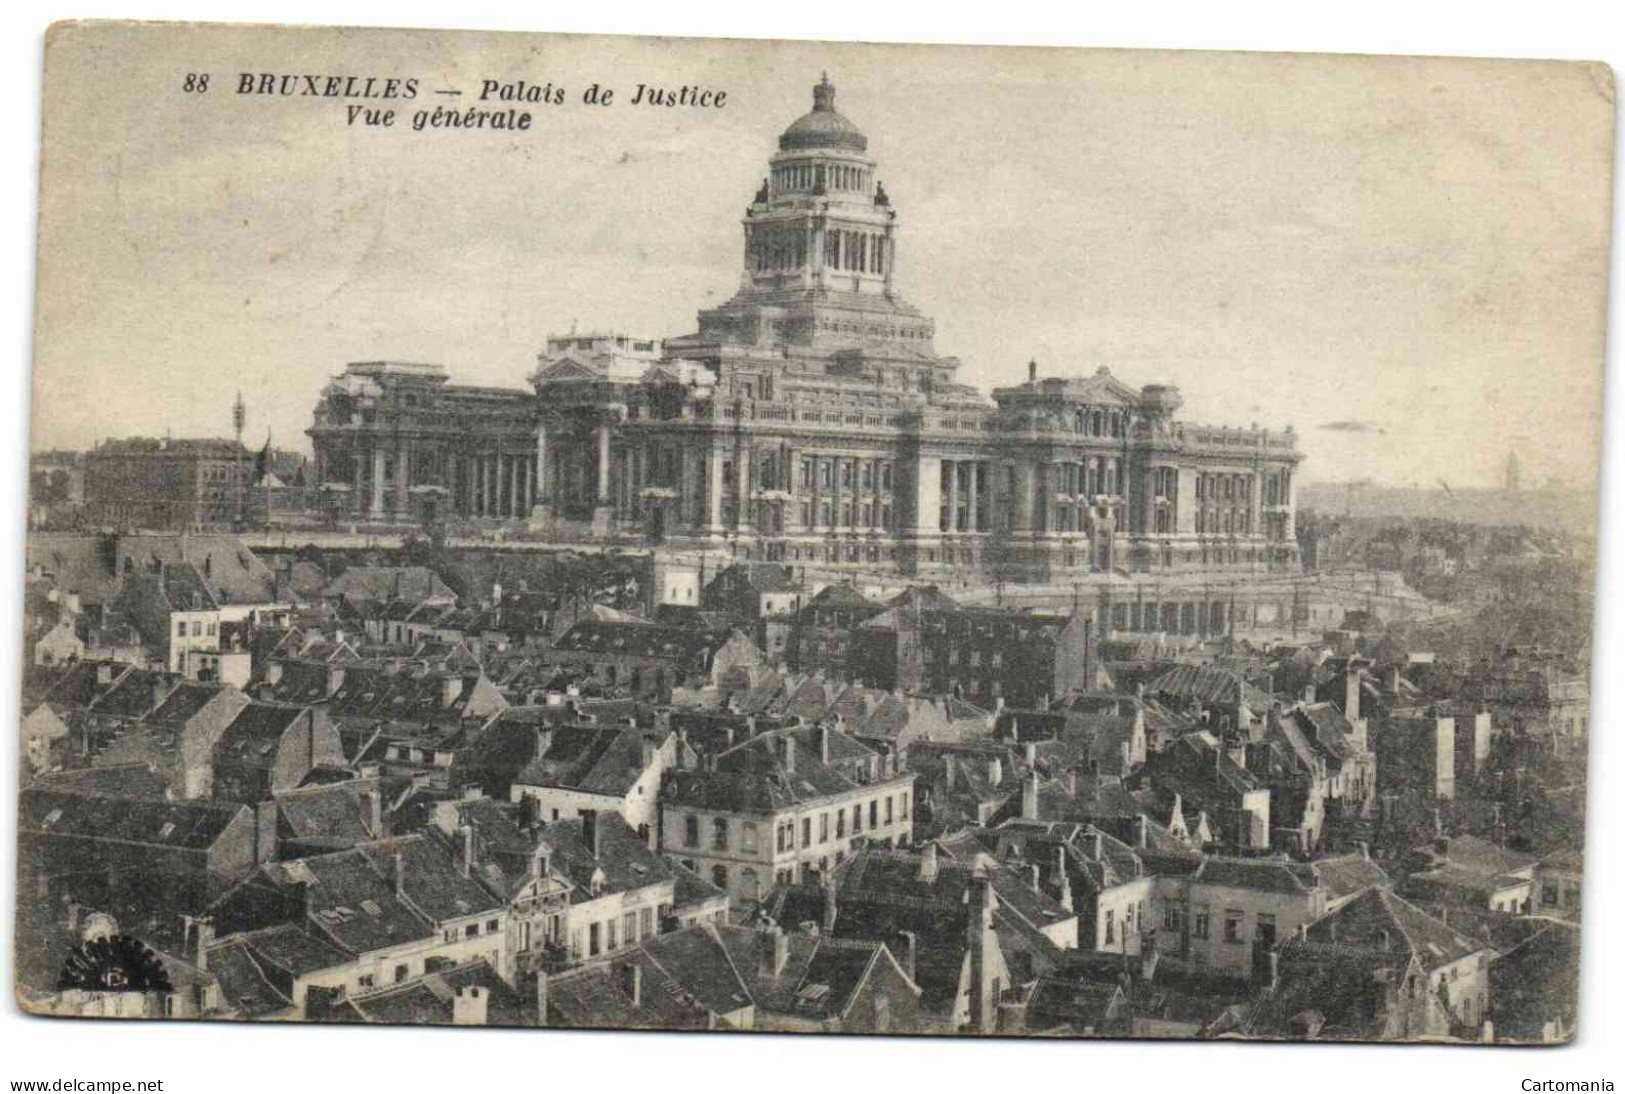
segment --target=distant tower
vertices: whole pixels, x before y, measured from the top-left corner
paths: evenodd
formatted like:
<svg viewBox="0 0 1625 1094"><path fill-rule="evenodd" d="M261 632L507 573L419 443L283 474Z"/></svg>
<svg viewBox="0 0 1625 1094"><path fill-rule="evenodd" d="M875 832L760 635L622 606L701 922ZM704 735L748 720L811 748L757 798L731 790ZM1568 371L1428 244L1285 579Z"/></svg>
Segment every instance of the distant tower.
<svg viewBox="0 0 1625 1094"><path fill-rule="evenodd" d="M1504 485L1507 492L1517 492L1521 490L1521 466L1515 451L1509 452L1505 467L1505 481Z"/></svg>
<svg viewBox="0 0 1625 1094"><path fill-rule="evenodd" d="M240 528L244 521L244 478L242 438L246 422L246 407L240 391L238 391L232 410L233 427L236 440L235 451L236 470L235 503L235 523Z"/></svg>

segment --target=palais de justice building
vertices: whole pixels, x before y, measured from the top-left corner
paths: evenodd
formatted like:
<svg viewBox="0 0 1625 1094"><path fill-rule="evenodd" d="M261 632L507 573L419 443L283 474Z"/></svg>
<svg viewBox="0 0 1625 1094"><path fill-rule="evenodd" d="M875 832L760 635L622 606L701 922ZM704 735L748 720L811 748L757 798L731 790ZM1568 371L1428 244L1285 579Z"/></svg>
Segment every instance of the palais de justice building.
<svg viewBox="0 0 1625 1094"><path fill-rule="evenodd" d="M1204 427L1181 420L1178 388L1157 383L1136 388L1102 368L1088 376L1042 376L1029 364L1026 382L984 395L957 380L959 361L936 353L933 321L899 294L901 219L877 174L866 134L835 109L835 88L826 79L813 89L813 109L788 126L744 215L740 289L727 303L699 312L697 332L661 342L606 333L550 337L527 391L454 385L438 366L384 362L353 363L323 392L310 433L326 504L341 521L500 521L543 534L613 536L723 549L737 556L827 567L890 568L917 575L981 573L1019 580L1069 582L1099 571L1295 570L1294 479L1299 460L1293 431Z"/></svg>

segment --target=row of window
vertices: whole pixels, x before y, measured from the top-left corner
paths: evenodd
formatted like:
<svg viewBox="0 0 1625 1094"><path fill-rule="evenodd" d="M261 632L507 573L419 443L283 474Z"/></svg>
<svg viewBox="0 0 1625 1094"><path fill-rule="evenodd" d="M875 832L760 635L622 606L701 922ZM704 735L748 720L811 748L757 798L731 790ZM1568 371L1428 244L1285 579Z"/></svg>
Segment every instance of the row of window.
<svg viewBox="0 0 1625 1094"><path fill-rule="evenodd" d="M570 959L578 961L636 946L641 940L654 937L657 925L656 910L647 906L616 917L612 916L572 930L570 942ZM665 916L668 910L663 908L660 915Z"/></svg>
<svg viewBox="0 0 1625 1094"><path fill-rule="evenodd" d="M206 636L217 636L217 624L212 621L207 622L201 621L190 621L190 635L194 637ZM176 637L188 637L188 621L182 620L176 623Z"/></svg>
<svg viewBox="0 0 1625 1094"><path fill-rule="evenodd" d="M827 843L831 838L842 839L848 837L848 823L850 819L850 834L855 836L865 832L865 818L870 831L909 819L909 793L904 791L895 795L888 795L853 804L850 810L844 807L823 812L816 817L816 843ZM815 818L809 814L800 819L799 844L795 820L787 820L776 824L774 835L774 852L785 852L814 845ZM713 817L710 823L709 850L728 852L732 846L733 826L727 817ZM759 853L763 832L756 821L740 821L737 825L738 850L747 854ZM691 814L684 817L684 847L701 848L701 817Z"/></svg>
<svg viewBox="0 0 1625 1094"><path fill-rule="evenodd" d="M877 477L882 491L891 491L893 483L893 464L890 460L867 459L808 458L801 458L799 484L804 489L833 489L837 476L843 490L856 488L866 491L873 490ZM764 476L771 477L772 457L764 462Z"/></svg>
<svg viewBox="0 0 1625 1094"><path fill-rule="evenodd" d="M1201 474L1196 479L1196 495L1198 499L1212 500L1221 497L1226 500L1251 498L1253 477L1249 475L1235 474Z"/></svg>
<svg viewBox="0 0 1625 1094"><path fill-rule="evenodd" d="M888 504L876 506L868 502L852 503L843 501L837 510L832 501L826 500L819 503L816 510L811 502L803 502L800 507L801 525L807 528L824 527L828 528L841 527L876 528L875 516L879 517L879 528L891 530L894 522L892 506ZM814 518L816 512L816 524Z"/></svg>
<svg viewBox="0 0 1625 1094"><path fill-rule="evenodd" d="M1221 511L1199 509L1195 515L1195 530L1197 534L1251 534L1252 514L1250 509L1225 509Z"/></svg>
<svg viewBox="0 0 1625 1094"><path fill-rule="evenodd" d="M1224 912L1222 940L1227 943L1240 944L1248 941L1243 932L1245 911L1227 908ZM1211 938L1212 914L1208 905L1196 905L1191 908L1189 922L1190 935L1193 939L1204 940ZM1276 937L1276 919L1273 914L1257 913L1254 937L1259 947L1267 949L1274 947ZM1185 926L1185 914L1183 906L1170 902L1164 906L1164 930L1176 935L1183 931ZM1143 904L1141 910L1143 922Z"/></svg>
<svg viewBox="0 0 1625 1094"><path fill-rule="evenodd" d="M448 928L443 933L443 940L447 943L454 943L460 938L471 939L479 937L481 933L481 924L477 922L466 924L460 934L457 928ZM490 919L484 925L484 934L495 934L501 932L501 921L497 919Z"/></svg>
<svg viewBox="0 0 1625 1094"><path fill-rule="evenodd" d="M824 164L800 163L782 165L772 170L772 186L775 193L791 191L843 190L866 192L873 172L866 168L842 164Z"/></svg>

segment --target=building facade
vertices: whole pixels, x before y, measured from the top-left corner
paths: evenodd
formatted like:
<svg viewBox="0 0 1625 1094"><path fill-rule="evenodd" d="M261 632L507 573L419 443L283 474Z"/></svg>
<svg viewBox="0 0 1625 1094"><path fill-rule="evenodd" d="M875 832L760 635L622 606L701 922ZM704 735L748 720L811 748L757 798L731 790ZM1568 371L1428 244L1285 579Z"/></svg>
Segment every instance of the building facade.
<svg viewBox="0 0 1625 1094"><path fill-rule="evenodd" d="M84 498L91 525L151 529L193 529L230 526L242 516L246 502L245 487L254 459L239 442L211 439L129 438L104 442L84 458Z"/></svg>
<svg viewBox="0 0 1625 1094"><path fill-rule="evenodd" d="M934 349L934 322L899 294L901 223L862 131L835 109L835 87L826 79L813 89L814 108L787 128L743 217L740 289L728 302L699 312L697 332L662 341L607 332L549 337L528 391L454 386L438 366L381 362L351 364L322 394L310 432L322 502L343 520L416 521L436 518L517 523L545 533L567 522L595 539L626 536L727 550L736 557L948 576L972 567L990 576L1027 581L1080 580L1093 572L1296 571L1294 500L1298 452L1293 430L1206 428L1180 419L1181 393L1171 385L1130 386L1103 367L1088 376L1043 376L1030 364L1026 382L984 395L958 380L959 361Z"/></svg>

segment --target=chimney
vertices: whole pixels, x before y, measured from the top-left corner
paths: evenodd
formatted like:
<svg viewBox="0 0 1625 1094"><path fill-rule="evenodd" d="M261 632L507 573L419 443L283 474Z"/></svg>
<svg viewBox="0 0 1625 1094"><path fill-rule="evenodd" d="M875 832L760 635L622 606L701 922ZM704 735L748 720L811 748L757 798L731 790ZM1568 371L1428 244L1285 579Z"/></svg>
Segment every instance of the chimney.
<svg viewBox="0 0 1625 1094"><path fill-rule="evenodd" d="M1397 698L1399 694L1401 674L1400 670L1396 665L1388 669L1386 676L1386 690Z"/></svg>
<svg viewBox="0 0 1625 1094"><path fill-rule="evenodd" d="M1036 767L1037 757L1036 742L1026 742L1024 750L1024 756L1026 767L1030 771Z"/></svg>
<svg viewBox="0 0 1625 1094"><path fill-rule="evenodd" d="M827 724L820 724L817 729L821 762L827 766L830 761L830 730Z"/></svg>
<svg viewBox="0 0 1625 1094"><path fill-rule="evenodd" d="M633 1007L641 1007L641 966L635 963L630 963L621 967L620 974L622 989Z"/></svg>
<svg viewBox="0 0 1625 1094"><path fill-rule="evenodd" d="M68 932L75 935L79 934L83 911L82 906L76 901L70 900L66 906L66 925Z"/></svg>
<svg viewBox="0 0 1625 1094"><path fill-rule="evenodd" d="M936 843L932 841L927 843L922 851L917 876L918 880L925 883L934 882L938 874L938 849Z"/></svg>
<svg viewBox="0 0 1625 1094"><path fill-rule="evenodd" d="M783 765L786 773L791 775L795 774L796 749L797 741L793 734L786 734L783 739L784 747Z"/></svg>
<svg viewBox="0 0 1625 1094"><path fill-rule="evenodd" d="M1078 770L1074 767L1067 770L1065 778L1066 792L1069 799L1076 799L1078 792Z"/></svg>
<svg viewBox="0 0 1625 1094"><path fill-rule="evenodd" d="M1442 839L1445 834L1441 808L1436 805L1433 809L1433 820L1435 835L1436 839Z"/></svg>
<svg viewBox="0 0 1625 1094"><path fill-rule="evenodd" d="M1104 855L1104 834L1097 828L1093 830L1093 857L1098 862L1103 861Z"/></svg>
<svg viewBox="0 0 1625 1094"><path fill-rule="evenodd" d="M990 785L997 788L1002 783L1002 761L997 757L993 757L988 761L987 768L987 780Z"/></svg>
<svg viewBox="0 0 1625 1094"><path fill-rule="evenodd" d="M492 586L491 597L491 603L492 607L500 607L502 600L503 592L502 585L498 582L494 582Z"/></svg>
<svg viewBox="0 0 1625 1094"><path fill-rule="evenodd" d="M1036 862L1029 865L1029 882L1030 886L1035 893L1042 893L1043 891L1041 883L1040 868Z"/></svg>
<svg viewBox="0 0 1625 1094"><path fill-rule="evenodd" d="M1279 961L1279 955L1277 951L1272 950L1267 953L1268 965L1269 990L1274 991L1278 989L1280 980Z"/></svg>
<svg viewBox="0 0 1625 1094"><path fill-rule="evenodd" d="M1358 669L1350 668L1345 675L1345 693L1344 714L1346 719L1352 724L1360 718L1360 707L1361 677Z"/></svg>
<svg viewBox="0 0 1625 1094"><path fill-rule="evenodd" d="M396 899L405 899L405 879L404 854L398 850L393 853L393 876Z"/></svg>
<svg viewBox="0 0 1625 1094"><path fill-rule="evenodd" d="M374 788L362 792L359 797L361 810L369 826L369 833L375 839L382 837L381 797L378 789Z"/></svg>
<svg viewBox="0 0 1625 1094"><path fill-rule="evenodd" d="M594 859L600 858L601 850L601 827L599 823L598 810L581 810L582 830L582 836L584 844Z"/></svg>
<svg viewBox="0 0 1625 1094"><path fill-rule="evenodd" d="M981 1033L995 1032L998 1006L996 962L989 954L989 949L996 949L998 942L993 927L993 917L997 904L991 882L986 876L978 875L971 879L966 924L971 980L970 1023Z"/></svg>
<svg viewBox="0 0 1625 1094"><path fill-rule="evenodd" d="M1058 894L1057 899L1066 911L1074 911L1074 902L1069 879L1066 869L1066 854L1064 846L1057 845L1055 852L1055 862L1054 866L1055 882Z"/></svg>
<svg viewBox="0 0 1625 1094"><path fill-rule="evenodd" d="M278 806L276 800L260 801L255 804L255 865L262 865L276 861L279 847L278 830Z"/></svg>
<svg viewBox="0 0 1625 1094"><path fill-rule="evenodd" d="M545 1028L548 1024L548 998L549 978L546 970L538 969L536 974L535 997L537 1026Z"/></svg>
<svg viewBox="0 0 1625 1094"><path fill-rule="evenodd" d="M1316 701L1316 686L1311 682L1305 688L1303 694L1303 703L1306 705L1313 705Z"/></svg>
<svg viewBox="0 0 1625 1094"><path fill-rule="evenodd" d="M459 826L459 830L462 840L462 851L460 863L461 874L466 878L470 876L474 868L474 831L472 826L466 823Z"/></svg>
<svg viewBox="0 0 1625 1094"><path fill-rule="evenodd" d="M1297 935L1300 941L1306 941L1308 937L1308 925L1306 921L1297 925Z"/></svg>
<svg viewBox="0 0 1625 1094"><path fill-rule="evenodd" d="M450 707L461 695L463 691L463 680L456 674L448 673L442 679L442 707Z"/></svg>
<svg viewBox="0 0 1625 1094"><path fill-rule="evenodd" d="M1120 776L1127 777L1132 769L1132 750L1130 742L1124 741L1120 743Z"/></svg>
<svg viewBox="0 0 1625 1094"><path fill-rule="evenodd" d="M758 932L759 977L776 980L784 971L788 958L788 936L777 926Z"/></svg>
<svg viewBox="0 0 1625 1094"><path fill-rule="evenodd" d="M1030 360L1029 365L1029 384L1035 384L1036 382L1037 369L1036 360Z"/></svg>
<svg viewBox="0 0 1625 1094"><path fill-rule="evenodd" d="M151 689L151 708L154 712L162 703L169 690L168 684L162 674L156 674L153 679Z"/></svg>
<svg viewBox="0 0 1625 1094"><path fill-rule="evenodd" d="M486 989L476 985L457 988L453 1001L453 1025L458 1026L482 1026L487 1023L488 1005L488 997Z"/></svg>
<svg viewBox="0 0 1625 1094"><path fill-rule="evenodd" d="M1149 845L1148 819L1143 813L1135 816L1136 844L1139 849L1147 849Z"/></svg>
<svg viewBox="0 0 1625 1094"><path fill-rule="evenodd" d="M1368 861L1370 860L1369 845L1368 841L1358 841L1356 845L1362 859Z"/></svg>
<svg viewBox="0 0 1625 1094"><path fill-rule="evenodd" d="M957 762L957 757L952 753L947 753L944 758L944 778L946 791L953 791L955 787Z"/></svg>
<svg viewBox="0 0 1625 1094"><path fill-rule="evenodd" d="M917 953L917 937L915 931L899 931L899 935L903 941L902 960L903 969L911 981L916 978Z"/></svg>
<svg viewBox="0 0 1625 1094"><path fill-rule="evenodd" d="M1029 820L1037 820L1039 811L1038 804L1039 777L1035 772L1027 775L1023 781L1022 810L1022 818Z"/></svg>

